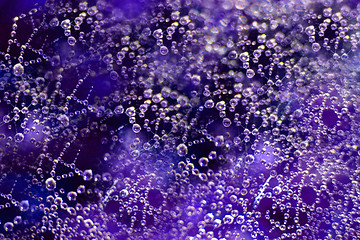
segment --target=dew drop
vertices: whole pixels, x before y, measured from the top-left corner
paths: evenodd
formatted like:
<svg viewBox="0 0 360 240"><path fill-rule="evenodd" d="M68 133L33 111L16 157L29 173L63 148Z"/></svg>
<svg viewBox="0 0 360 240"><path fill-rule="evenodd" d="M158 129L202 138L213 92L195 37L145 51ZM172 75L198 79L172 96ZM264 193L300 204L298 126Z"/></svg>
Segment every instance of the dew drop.
<svg viewBox="0 0 360 240"><path fill-rule="evenodd" d="M68 39L68 43L70 46L74 46L76 43L76 38L72 36L69 36Z"/></svg>
<svg viewBox="0 0 360 240"><path fill-rule="evenodd" d="M22 223L22 217L20 216L16 216L13 221L15 225L16 224L17 225Z"/></svg>
<svg viewBox="0 0 360 240"><path fill-rule="evenodd" d="M88 169L83 172L83 177L84 181L90 181L92 179L93 175L93 173L91 169Z"/></svg>
<svg viewBox="0 0 360 240"><path fill-rule="evenodd" d="M134 124L132 128L133 132L135 133L139 133L141 130L141 126L138 124Z"/></svg>
<svg viewBox="0 0 360 240"><path fill-rule="evenodd" d="M14 65L13 68L13 72L15 76L21 76L24 72L24 67L19 63L18 63Z"/></svg>
<svg viewBox="0 0 360 240"><path fill-rule="evenodd" d="M186 145L182 143L178 145L177 148L177 154L181 157L185 156L188 152L188 149Z"/></svg>
<svg viewBox="0 0 360 240"><path fill-rule="evenodd" d="M165 46L161 46L160 49L160 54L163 55L167 55L169 51L167 47Z"/></svg>
<svg viewBox="0 0 360 240"><path fill-rule="evenodd" d="M77 197L77 193L73 191L71 191L67 194L67 198L70 200L68 201L75 201Z"/></svg>
<svg viewBox="0 0 360 240"><path fill-rule="evenodd" d="M14 225L12 222L6 222L3 227L5 228L3 229L7 232L9 232L13 231Z"/></svg>
<svg viewBox="0 0 360 240"><path fill-rule="evenodd" d="M314 52L318 52L321 48L320 44L315 42L315 43L312 44L312 49Z"/></svg>
<svg viewBox="0 0 360 240"><path fill-rule="evenodd" d="M252 78L255 76L255 73L253 69L248 69L246 72L246 76L251 79Z"/></svg>
<svg viewBox="0 0 360 240"><path fill-rule="evenodd" d="M24 200L22 201L21 201L19 205L20 211L24 212L28 210L29 208L29 202L28 200Z"/></svg>
<svg viewBox="0 0 360 240"><path fill-rule="evenodd" d="M45 181L46 187L47 190L51 191L55 189L56 187L56 181L52 178L51 177L49 178Z"/></svg>
<svg viewBox="0 0 360 240"><path fill-rule="evenodd" d="M64 30L69 29L70 29L71 25L70 20L68 19L66 19L62 21L60 25L61 25L61 26Z"/></svg>
<svg viewBox="0 0 360 240"><path fill-rule="evenodd" d="M209 162L208 158L204 157L203 157L198 160L200 161L198 161L200 166L203 167L207 167L208 166L208 162Z"/></svg>
<svg viewBox="0 0 360 240"><path fill-rule="evenodd" d="M21 133L17 133L14 137L14 138L16 142L22 142L24 139L24 135Z"/></svg>

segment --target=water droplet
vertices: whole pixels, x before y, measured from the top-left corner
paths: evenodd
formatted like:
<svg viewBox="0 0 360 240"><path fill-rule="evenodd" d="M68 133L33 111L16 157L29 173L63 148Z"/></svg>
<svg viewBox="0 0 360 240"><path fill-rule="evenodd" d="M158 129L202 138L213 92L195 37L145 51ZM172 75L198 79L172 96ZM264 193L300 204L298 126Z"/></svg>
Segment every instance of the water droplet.
<svg viewBox="0 0 360 240"><path fill-rule="evenodd" d="M245 221L245 217L243 215L239 215L236 219L237 224L241 224Z"/></svg>
<svg viewBox="0 0 360 240"><path fill-rule="evenodd" d="M273 188L273 193L276 195L280 194L282 190L280 186L277 186Z"/></svg>
<svg viewBox="0 0 360 240"><path fill-rule="evenodd" d="M16 224L17 225L22 223L22 217L20 216L16 216L13 221L15 225Z"/></svg>
<svg viewBox="0 0 360 240"><path fill-rule="evenodd" d="M253 69L247 69L246 74L247 77L249 78L253 78L255 75L255 73Z"/></svg>
<svg viewBox="0 0 360 240"><path fill-rule="evenodd" d="M77 40L76 39L75 37L71 36L69 36L68 39L68 43L70 46L74 46L75 45Z"/></svg>
<svg viewBox="0 0 360 240"><path fill-rule="evenodd" d="M217 136L216 136L214 140L215 146L219 147L217 146L223 146L224 144L224 137L223 135L219 135Z"/></svg>
<svg viewBox="0 0 360 240"><path fill-rule="evenodd" d="M169 51L167 47L165 46L161 46L160 49L160 54L163 55L167 55Z"/></svg>
<svg viewBox="0 0 360 240"><path fill-rule="evenodd" d="M20 211L24 212L28 210L29 208L29 202L28 200L24 200L22 201L21 201L19 205Z"/></svg>
<svg viewBox="0 0 360 240"><path fill-rule="evenodd" d="M331 18L334 22L338 22L343 18L340 12L336 12L338 13L333 14Z"/></svg>
<svg viewBox="0 0 360 240"><path fill-rule="evenodd" d="M224 111L226 109L226 105L225 101L219 101L216 105L216 109L220 111Z"/></svg>
<svg viewBox="0 0 360 240"><path fill-rule="evenodd" d="M4 230L7 232L13 231L14 225L12 222L6 222L4 225Z"/></svg>
<svg viewBox="0 0 360 240"><path fill-rule="evenodd" d="M243 62L245 62L249 61L249 53L248 52L244 52L240 54L239 59Z"/></svg>
<svg viewBox="0 0 360 240"><path fill-rule="evenodd" d="M52 178L51 177L49 178L45 181L46 187L47 190L51 191L55 189L56 187L56 181Z"/></svg>
<svg viewBox="0 0 360 240"><path fill-rule="evenodd" d="M314 35L315 33L315 27L312 25L309 26L305 28L305 33L310 36Z"/></svg>
<svg viewBox="0 0 360 240"><path fill-rule="evenodd" d="M181 25L186 25L190 23L190 19L189 16L185 16L181 17L179 21Z"/></svg>
<svg viewBox="0 0 360 240"><path fill-rule="evenodd" d="M133 132L135 133L139 133L141 130L141 126L138 124L134 124L132 128Z"/></svg>
<svg viewBox="0 0 360 240"><path fill-rule="evenodd" d="M237 52L234 50L230 51L228 54L228 58L231 59L236 59L238 56Z"/></svg>
<svg viewBox="0 0 360 240"><path fill-rule="evenodd" d="M231 124L231 120L228 118L224 118L223 121L223 126L225 127L229 127Z"/></svg>
<svg viewBox="0 0 360 240"><path fill-rule="evenodd" d="M194 74L191 78L192 85L193 84L196 86L200 84L201 82L201 77L200 76L195 74L195 76Z"/></svg>
<svg viewBox="0 0 360 240"><path fill-rule="evenodd" d="M70 200L68 201L75 201L77 197L77 193L73 191L71 191L67 194L67 198Z"/></svg>
<svg viewBox="0 0 360 240"><path fill-rule="evenodd" d="M118 105L117 108L116 106L114 110L115 114L119 115L123 113L124 111L124 109L122 105Z"/></svg>
<svg viewBox="0 0 360 240"><path fill-rule="evenodd" d="M128 108L127 108L125 112L127 116L132 117L134 117L136 113L135 109L136 108L132 106Z"/></svg>
<svg viewBox="0 0 360 240"><path fill-rule="evenodd" d="M210 99L206 101L204 105L206 109L207 108L213 108L214 107L214 103L212 99Z"/></svg>
<svg viewBox="0 0 360 240"><path fill-rule="evenodd" d="M59 21L58 18L55 17L51 19L49 23L50 26L53 27L57 27L59 25Z"/></svg>
<svg viewBox="0 0 360 240"><path fill-rule="evenodd" d="M204 157L200 158L198 161L200 166L203 167L207 167L208 166L208 162L209 162L208 158Z"/></svg>
<svg viewBox="0 0 360 240"><path fill-rule="evenodd" d="M153 32L153 36L157 39L159 39L163 37L163 33L162 29L158 29Z"/></svg>
<svg viewBox="0 0 360 240"><path fill-rule="evenodd" d="M318 52L321 48L320 44L316 42L312 44L312 49L314 52Z"/></svg>
<svg viewBox="0 0 360 240"><path fill-rule="evenodd" d="M245 162L246 164L250 164L254 162L255 157L252 155L247 155L245 158Z"/></svg>
<svg viewBox="0 0 360 240"><path fill-rule="evenodd" d="M77 189L77 193L79 194L83 194L84 193L86 189L84 185L80 185Z"/></svg>
<svg viewBox="0 0 360 240"><path fill-rule="evenodd" d="M14 138L16 142L22 142L24 139L24 135L21 133L17 133L14 137Z"/></svg>
<svg viewBox="0 0 360 240"><path fill-rule="evenodd" d="M177 148L177 154L182 157L186 155L188 153L188 149L186 145L182 143L178 145Z"/></svg>
<svg viewBox="0 0 360 240"><path fill-rule="evenodd" d="M69 29L70 29L71 25L70 20L68 19L66 19L62 21L60 25L61 25L61 26L64 30Z"/></svg>
<svg viewBox="0 0 360 240"><path fill-rule="evenodd" d="M64 124L62 125L66 127L69 126L69 119L67 115L63 114L61 114L58 119L61 123L62 124Z"/></svg>
<svg viewBox="0 0 360 240"><path fill-rule="evenodd" d="M128 190L126 189L122 189L120 192L120 197L124 198L128 196L129 194Z"/></svg>
<svg viewBox="0 0 360 240"><path fill-rule="evenodd" d="M21 76L24 72L24 67L19 63L18 63L14 65L13 68L13 72L15 76Z"/></svg>
<svg viewBox="0 0 360 240"><path fill-rule="evenodd" d="M231 215L225 215L224 219L223 217L224 224L232 224L234 219Z"/></svg>
<svg viewBox="0 0 360 240"><path fill-rule="evenodd" d="M211 151L208 156L209 159L212 160L216 159L217 157L217 152L215 151Z"/></svg>
<svg viewBox="0 0 360 240"><path fill-rule="evenodd" d="M93 173L91 169L88 169L83 172L83 177L84 181L90 181L92 179L93 175Z"/></svg>

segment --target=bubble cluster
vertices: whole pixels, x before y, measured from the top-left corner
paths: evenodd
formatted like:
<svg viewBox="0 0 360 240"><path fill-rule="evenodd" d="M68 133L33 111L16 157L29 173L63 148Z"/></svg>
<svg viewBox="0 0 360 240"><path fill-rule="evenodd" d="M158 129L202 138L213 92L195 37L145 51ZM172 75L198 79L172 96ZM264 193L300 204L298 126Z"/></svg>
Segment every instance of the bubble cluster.
<svg viewBox="0 0 360 240"><path fill-rule="evenodd" d="M360 55L358 47L360 40L360 4L350 0L287 0L283 1L269 0L173 0L140 0L122 1L100 0L62 1L48 0L13 18L8 36L1 36L0 44L0 78L0 239L318 239L356 239L360 234L359 192L360 144Z"/></svg>

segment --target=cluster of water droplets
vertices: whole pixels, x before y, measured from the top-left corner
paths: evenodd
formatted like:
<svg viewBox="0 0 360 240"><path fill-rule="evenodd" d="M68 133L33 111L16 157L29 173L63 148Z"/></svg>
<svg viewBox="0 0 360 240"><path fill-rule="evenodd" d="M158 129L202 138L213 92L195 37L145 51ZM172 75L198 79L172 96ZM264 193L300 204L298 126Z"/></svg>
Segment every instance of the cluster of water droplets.
<svg viewBox="0 0 360 240"><path fill-rule="evenodd" d="M6 48L0 54L0 238L19 239L306 239L354 239L360 235L359 188L360 139L359 88L360 57L358 48L360 35L360 5L352 1L319 0L307 1L224 0L150 1L49 1L44 6L38 5L28 12L14 18Z"/></svg>

